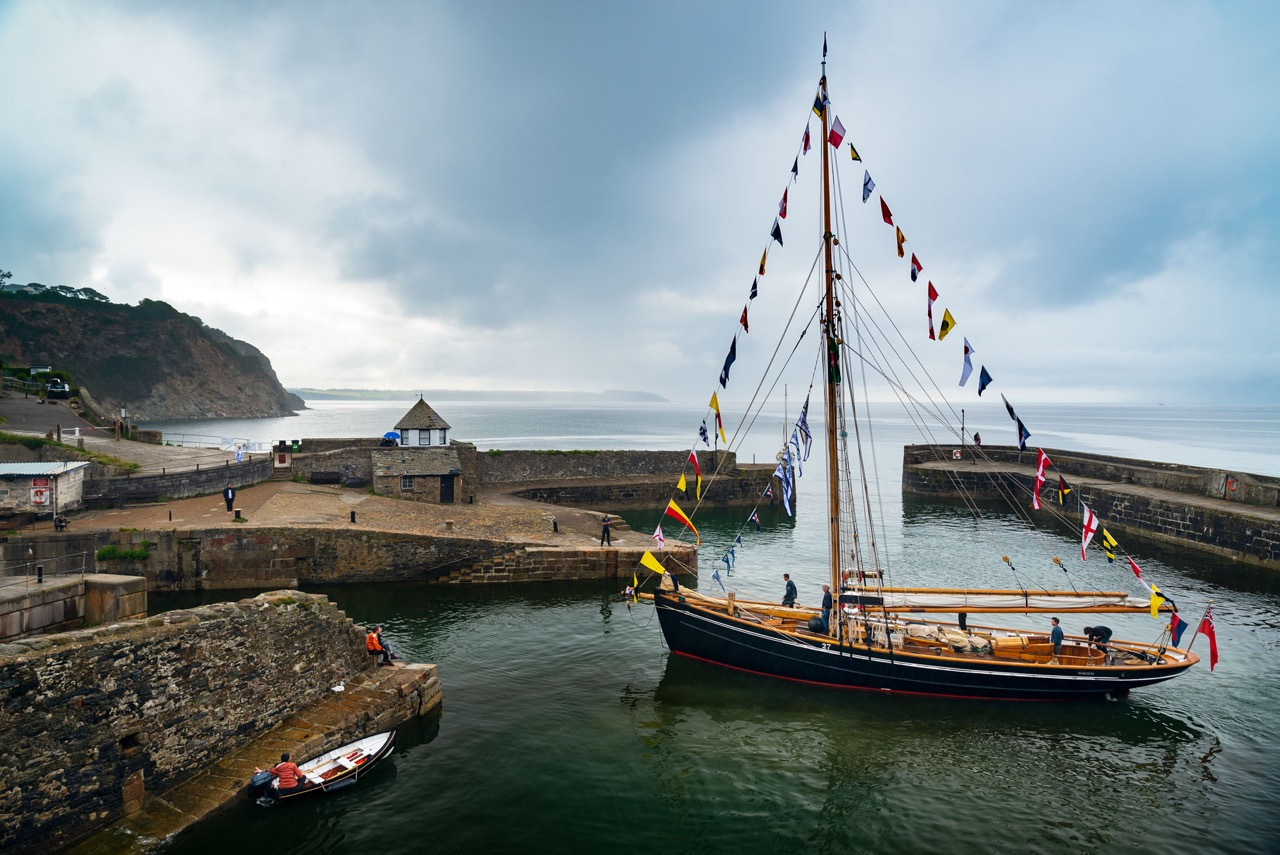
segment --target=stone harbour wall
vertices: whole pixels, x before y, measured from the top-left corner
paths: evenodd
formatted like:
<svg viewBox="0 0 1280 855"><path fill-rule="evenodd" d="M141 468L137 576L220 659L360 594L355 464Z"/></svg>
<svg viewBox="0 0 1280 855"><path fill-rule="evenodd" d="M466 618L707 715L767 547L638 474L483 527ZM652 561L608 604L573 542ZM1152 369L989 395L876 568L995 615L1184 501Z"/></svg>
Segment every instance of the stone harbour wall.
<svg viewBox="0 0 1280 855"><path fill-rule="evenodd" d="M630 574L640 553L619 572L618 556L628 550L538 548L502 540L351 530L288 528L240 528L232 529L96 532L87 558L94 562L89 571L144 577L152 591L289 587L311 584L411 581L452 583L501 581L516 582L552 579L598 579ZM0 561L10 554L21 556L30 545L50 562L56 562L58 549L75 548L78 556L84 556L85 540L65 541L51 534L0 544ZM96 560L91 551L112 544L131 550L147 543L147 559ZM535 562L522 557L533 552L540 556ZM697 571L695 554L687 562Z"/></svg>
<svg viewBox="0 0 1280 855"><path fill-rule="evenodd" d="M674 481L688 464L688 451L608 451L496 450L478 453L476 462L480 483L485 484L530 482L569 479L609 479L642 476L665 476ZM698 463L705 477L718 465L723 472L737 469L736 453L724 451L714 453L710 451L698 451Z"/></svg>
<svg viewBox="0 0 1280 855"><path fill-rule="evenodd" d="M563 481L553 484L541 484L514 491L515 496L561 506L612 511L630 509L662 510L673 496L674 480L669 476L644 480L635 479L624 482L601 483L595 480ZM760 503L765 488L773 478L774 466L755 469L747 468L736 470L728 477L720 477L712 483L705 481L701 504L705 507L751 506ZM688 476L688 489L683 497L675 493L677 504L690 511L696 502L693 478ZM780 484L774 483L775 495L782 496Z"/></svg>
<svg viewBox="0 0 1280 855"><path fill-rule="evenodd" d="M146 795L168 788L329 693L329 687L373 669L364 646L364 632L323 596L294 592L272 592L251 599L173 612L147 619L0 644L0 804L0 852L50 851L141 807Z"/></svg>
<svg viewBox="0 0 1280 855"><path fill-rule="evenodd" d="M1280 570L1280 522L1247 504L1217 502L1210 508L1202 497L1180 501L1175 491L1156 495L1078 482L1073 482L1074 496L1066 513L1078 512L1077 500L1085 501L1113 534L1135 534L1174 544L1188 546L1235 561ZM964 497L1006 501L1009 495L1027 496L1034 487L1034 475L1029 472L976 470L965 460L946 467L903 465L903 493L958 499ZM1056 486L1051 481L1042 489L1042 498L1051 499Z"/></svg>

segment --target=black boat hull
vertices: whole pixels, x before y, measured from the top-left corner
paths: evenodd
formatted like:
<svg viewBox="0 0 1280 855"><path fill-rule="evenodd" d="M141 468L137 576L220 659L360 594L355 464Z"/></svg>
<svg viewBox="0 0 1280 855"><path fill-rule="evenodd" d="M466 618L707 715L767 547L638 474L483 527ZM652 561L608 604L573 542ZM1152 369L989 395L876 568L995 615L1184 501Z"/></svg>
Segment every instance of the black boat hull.
<svg viewBox="0 0 1280 855"><path fill-rule="evenodd" d="M1074 667L998 659L994 657L962 658L839 645L835 640L809 639L691 605L680 596L658 591L653 598L664 636L671 652L740 670L794 681L839 688L964 698L1039 701L1113 698L1126 696L1130 691L1170 679L1190 667L1195 660L1143 666Z"/></svg>

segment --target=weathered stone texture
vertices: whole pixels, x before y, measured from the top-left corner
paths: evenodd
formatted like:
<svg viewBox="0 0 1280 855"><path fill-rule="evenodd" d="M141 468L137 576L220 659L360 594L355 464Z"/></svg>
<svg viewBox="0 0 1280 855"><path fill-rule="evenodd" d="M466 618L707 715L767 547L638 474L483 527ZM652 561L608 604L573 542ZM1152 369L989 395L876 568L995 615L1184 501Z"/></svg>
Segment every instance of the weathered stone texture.
<svg viewBox="0 0 1280 855"><path fill-rule="evenodd" d="M100 532L95 534L94 548L114 543L127 548L148 542L149 557L144 561L98 561L98 571L146 577L148 590L175 590L282 587L312 584L410 580L441 583L614 578L620 576L619 563L632 568L644 550L538 548L502 540L321 528L242 528L181 531ZM41 550L53 560L60 548L83 550L84 545L49 536L37 539ZM0 560L25 548L27 542L0 545ZM691 573L696 573L696 554L691 549L684 559ZM531 555L541 556L536 562L526 559Z"/></svg>
<svg viewBox="0 0 1280 855"><path fill-rule="evenodd" d="M560 451L502 450L477 454L477 468L480 482L486 484L532 482L571 479L590 479L625 478L645 475L675 477L687 466L688 452L648 451ZM736 453L700 451L698 455L699 466L706 478L718 465L722 472L737 469Z"/></svg>
<svg viewBox="0 0 1280 855"><path fill-rule="evenodd" d="M1280 522L1267 501L1275 502L1267 478L1240 473L1231 477L1254 484L1256 503L1245 503L1223 494L1228 473L1155 463L1146 468L1138 461L1105 458L1091 462L1065 452L1046 450L1056 467L1070 477L1075 494L1066 513L1071 514L1079 499L1095 512L1113 534L1125 532L1198 549L1249 564L1280 569ZM951 498L1007 499L1008 495L1028 497L1035 484L1031 469L972 467L968 460L939 463L938 447L908 446L904 456L903 493ZM1016 462L1016 454L997 450L994 458L984 446L983 458ZM1051 494L1055 486L1050 482L1042 490ZM1165 492L1132 488L1153 487ZM1097 482L1109 480L1114 486Z"/></svg>
<svg viewBox="0 0 1280 855"><path fill-rule="evenodd" d="M5 771L0 789L0 851L49 850L141 805L144 791L160 791L198 770L326 694L330 686L371 669L362 632L323 596L277 591L239 602L172 612L151 619L23 640L0 646L0 765Z"/></svg>

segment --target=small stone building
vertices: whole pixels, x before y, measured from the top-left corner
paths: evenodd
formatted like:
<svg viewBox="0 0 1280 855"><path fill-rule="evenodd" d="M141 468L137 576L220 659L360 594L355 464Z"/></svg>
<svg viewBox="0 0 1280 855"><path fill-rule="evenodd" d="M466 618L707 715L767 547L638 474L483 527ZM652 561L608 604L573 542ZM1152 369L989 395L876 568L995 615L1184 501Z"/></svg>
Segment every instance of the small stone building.
<svg viewBox="0 0 1280 855"><path fill-rule="evenodd" d="M22 514L34 514L38 517L50 517L58 513L83 507L83 489L89 466L86 461L72 462L34 462L0 463L0 517Z"/></svg>
<svg viewBox="0 0 1280 855"><path fill-rule="evenodd" d="M473 501L476 479L475 445L448 440L449 425L421 398L395 426L401 437L399 446L372 449L372 475L374 492L380 495L407 498L434 503L447 504Z"/></svg>

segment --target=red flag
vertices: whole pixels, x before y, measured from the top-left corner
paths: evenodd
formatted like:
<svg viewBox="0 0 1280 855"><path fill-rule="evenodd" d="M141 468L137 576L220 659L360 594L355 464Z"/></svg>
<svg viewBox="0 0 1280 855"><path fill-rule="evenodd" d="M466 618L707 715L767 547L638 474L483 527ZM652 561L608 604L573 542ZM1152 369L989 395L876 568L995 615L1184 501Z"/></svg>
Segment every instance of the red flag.
<svg viewBox="0 0 1280 855"><path fill-rule="evenodd" d="M748 313L747 306L744 306L744 308L740 318L740 323L744 331L745 332L749 332L748 321Z"/></svg>
<svg viewBox="0 0 1280 855"><path fill-rule="evenodd" d="M894 225L891 212L881 195L880 202L882 212L882 216L885 223L890 225Z"/></svg>
<svg viewBox="0 0 1280 855"><path fill-rule="evenodd" d="M1085 550L1093 538L1098 526L1098 519L1095 513L1082 503L1084 515L1081 554L1082 560L1086 560L1086 554Z"/></svg>
<svg viewBox="0 0 1280 855"><path fill-rule="evenodd" d="M1199 628L1200 632L1208 637L1210 645L1210 664L1211 672L1213 671L1219 658L1218 653L1214 620L1210 604L1206 609Z"/></svg>
<svg viewBox="0 0 1280 855"><path fill-rule="evenodd" d="M698 545L700 545L700 537L692 522L673 500L670 500L664 515L673 517L682 523L694 533Z"/></svg>
<svg viewBox="0 0 1280 855"><path fill-rule="evenodd" d="M807 154L811 147L810 140L810 132L809 125L806 123L806 129L803 138L802 154Z"/></svg>
<svg viewBox="0 0 1280 855"><path fill-rule="evenodd" d="M789 188L784 189L784 193L779 204L779 217L785 219L787 214L787 208L788 192Z"/></svg>
<svg viewBox="0 0 1280 855"><path fill-rule="evenodd" d="M918 276L922 269L922 266L918 260L917 256L913 253L911 257L911 279L913 282L918 280Z"/></svg>
<svg viewBox="0 0 1280 855"><path fill-rule="evenodd" d="M834 120L833 126L829 132L829 141L832 146L838 149L842 142L845 134L845 130L837 115Z"/></svg>
<svg viewBox="0 0 1280 855"><path fill-rule="evenodd" d="M1046 479L1045 473L1046 469L1050 464L1050 460L1042 449L1037 449L1038 453L1037 471L1032 505L1033 509L1039 510L1041 506L1039 496L1041 487Z"/></svg>
<svg viewBox="0 0 1280 855"><path fill-rule="evenodd" d="M936 340L932 314L932 306L938 297L938 293L930 281L928 284L928 331L930 340Z"/></svg>
<svg viewBox="0 0 1280 855"><path fill-rule="evenodd" d="M689 460L692 464L696 475L696 498L700 500L701 480L702 480L701 475L700 468L696 452L691 449L689 456Z"/></svg>

